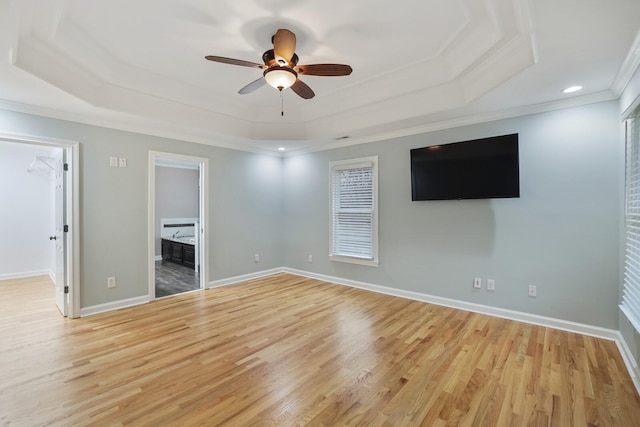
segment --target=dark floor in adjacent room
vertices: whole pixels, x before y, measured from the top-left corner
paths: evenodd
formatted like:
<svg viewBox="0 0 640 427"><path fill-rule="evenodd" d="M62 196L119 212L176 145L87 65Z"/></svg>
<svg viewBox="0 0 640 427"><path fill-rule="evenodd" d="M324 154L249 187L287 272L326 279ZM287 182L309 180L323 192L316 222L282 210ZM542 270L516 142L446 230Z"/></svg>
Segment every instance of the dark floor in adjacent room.
<svg viewBox="0 0 640 427"><path fill-rule="evenodd" d="M158 298L199 289L200 288L199 277L199 273L192 268L168 261L155 261L155 296Z"/></svg>

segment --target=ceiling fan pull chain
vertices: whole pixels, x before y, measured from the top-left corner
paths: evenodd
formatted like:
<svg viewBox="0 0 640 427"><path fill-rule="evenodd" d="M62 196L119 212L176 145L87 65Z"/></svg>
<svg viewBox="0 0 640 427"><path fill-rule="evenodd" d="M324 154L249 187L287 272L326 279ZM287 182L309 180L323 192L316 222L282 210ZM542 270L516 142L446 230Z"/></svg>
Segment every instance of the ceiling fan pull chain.
<svg viewBox="0 0 640 427"><path fill-rule="evenodd" d="M281 101L281 115L283 118L284 114L284 109L283 96L283 92L281 89L280 93Z"/></svg>

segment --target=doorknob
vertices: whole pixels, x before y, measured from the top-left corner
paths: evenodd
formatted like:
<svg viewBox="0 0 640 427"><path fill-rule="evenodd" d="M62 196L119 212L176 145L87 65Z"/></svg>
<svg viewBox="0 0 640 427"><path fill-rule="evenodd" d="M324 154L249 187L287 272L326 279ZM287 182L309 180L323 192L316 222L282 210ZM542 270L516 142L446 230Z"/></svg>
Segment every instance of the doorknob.
<svg viewBox="0 0 640 427"><path fill-rule="evenodd" d="M51 240L55 240L58 238L55 236L50 236L49 239Z"/></svg>

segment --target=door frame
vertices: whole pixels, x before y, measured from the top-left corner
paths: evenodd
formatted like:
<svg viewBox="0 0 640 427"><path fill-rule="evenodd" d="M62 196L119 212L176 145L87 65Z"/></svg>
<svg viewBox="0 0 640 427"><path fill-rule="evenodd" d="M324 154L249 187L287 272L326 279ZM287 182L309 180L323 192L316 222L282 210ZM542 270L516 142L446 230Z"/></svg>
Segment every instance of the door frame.
<svg viewBox="0 0 640 427"><path fill-rule="evenodd" d="M0 141L43 146L63 149L65 153L65 161L68 165L68 173L65 185L64 203L67 214L66 221L70 231L67 232L65 274L69 290L67 298L68 307L67 316L71 318L80 318L80 259L79 196L79 141L75 141L28 135L0 132Z"/></svg>
<svg viewBox="0 0 640 427"><path fill-rule="evenodd" d="M199 241L200 289L206 289L209 269L209 262L208 251L209 247L208 224L209 201L208 192L208 159L206 158L167 152L149 151L149 158L148 169L149 173L148 186L148 256L149 300L155 300L155 224L156 217L155 208L156 174L155 175L156 160L161 159L175 160L192 162L199 164L199 216L200 237Z"/></svg>

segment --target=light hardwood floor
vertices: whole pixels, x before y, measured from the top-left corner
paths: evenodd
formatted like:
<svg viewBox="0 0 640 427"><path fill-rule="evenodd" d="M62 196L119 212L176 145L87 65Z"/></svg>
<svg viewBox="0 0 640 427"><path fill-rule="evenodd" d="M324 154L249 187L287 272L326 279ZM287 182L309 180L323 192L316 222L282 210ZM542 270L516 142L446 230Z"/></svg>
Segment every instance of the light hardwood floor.
<svg viewBox="0 0 640 427"><path fill-rule="evenodd" d="M53 303L53 287L47 278L0 281L0 425L34 426L117 425L148 426L172 425L241 426L278 425L338 426L342 425L393 426L640 426L640 399L613 342L330 284L286 274L282 274L227 287L171 297L145 305L81 319L67 320L59 315Z"/></svg>

